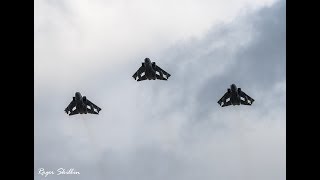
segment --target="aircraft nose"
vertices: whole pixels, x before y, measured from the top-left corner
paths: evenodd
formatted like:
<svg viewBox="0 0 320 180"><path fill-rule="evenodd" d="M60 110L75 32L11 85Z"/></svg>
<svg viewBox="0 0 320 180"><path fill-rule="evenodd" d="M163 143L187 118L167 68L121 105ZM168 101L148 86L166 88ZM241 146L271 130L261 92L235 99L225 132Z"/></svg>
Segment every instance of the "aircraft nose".
<svg viewBox="0 0 320 180"><path fill-rule="evenodd" d="M79 92L76 92L75 94L76 98L80 98L80 96L81 96Z"/></svg>
<svg viewBox="0 0 320 180"><path fill-rule="evenodd" d="M236 89L236 85L234 84L232 84L231 87L231 89Z"/></svg>

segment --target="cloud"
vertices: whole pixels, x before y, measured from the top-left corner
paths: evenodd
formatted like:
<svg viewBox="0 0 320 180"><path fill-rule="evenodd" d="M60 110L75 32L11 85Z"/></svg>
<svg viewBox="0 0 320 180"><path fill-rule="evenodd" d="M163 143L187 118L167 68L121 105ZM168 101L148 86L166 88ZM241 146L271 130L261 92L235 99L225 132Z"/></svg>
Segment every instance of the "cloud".
<svg viewBox="0 0 320 180"><path fill-rule="evenodd" d="M133 4L126 1L99 1L74 3L73 1L36 1L36 14L45 14L36 18L35 56L35 179L43 179L37 172L38 167L53 170L60 168L74 168L82 174L78 176L49 176L45 179L137 179L141 180L148 179L218 179L222 180L235 179L285 179L285 105L286 19L285 1L260 5L264 8L256 8L231 20L215 24L211 14L209 20L203 20L193 28L189 23L182 23L181 27L178 21L186 20L210 4L201 0L199 4L187 0L185 9L179 10L177 3L169 7L167 2L152 4L142 1L148 8L141 8L141 3ZM139 61L148 56L172 75L168 81L156 81L136 82L130 77L141 65ZM96 104L103 108L100 115L75 116L69 117L62 111L70 101L75 91L80 91ZM245 106L222 108L218 106L217 101L234 82L256 100L252 107ZM133 32L143 33L130 37L128 46L122 46L128 36L129 26ZM113 29L99 39L100 35L112 25L119 25L117 29ZM134 23L145 22L142 26L135 28L129 21L131 15ZM164 13L159 11L158 7L168 7L168 15L159 16ZM184 34L176 36L181 28L191 29ZM172 27L162 26L157 22L164 22ZM176 19L167 19L173 14L177 14ZM121 17L118 10L127 10ZM197 22L198 18L191 18L190 22ZM205 17L210 12L206 11L200 17ZM106 8L111 11L101 15ZM220 7L233 3L228 1ZM115 17L120 18L119 22L114 21ZM153 39L158 36L161 40L157 41ZM105 19L108 23L100 24ZM146 25L154 28L145 29Z"/></svg>
<svg viewBox="0 0 320 180"><path fill-rule="evenodd" d="M212 1L204 0L200 1L184 0L179 0L174 2L166 0L162 1L154 1L144 0L132 1L124 0L116 1L110 0L106 1L96 0L92 1L82 0L46 0L35 1L35 76L37 83L47 87L59 83L64 87L71 80L76 87L86 77L93 72L100 71L108 71L113 70L114 66L127 64L130 62L134 62L142 56L155 54L155 53L180 39L187 39L191 36L200 36L211 27L210 26L218 21L226 21L238 15L244 7L249 7L253 9L270 4L276 0L266 0L256 1L252 0L222 1Z"/></svg>

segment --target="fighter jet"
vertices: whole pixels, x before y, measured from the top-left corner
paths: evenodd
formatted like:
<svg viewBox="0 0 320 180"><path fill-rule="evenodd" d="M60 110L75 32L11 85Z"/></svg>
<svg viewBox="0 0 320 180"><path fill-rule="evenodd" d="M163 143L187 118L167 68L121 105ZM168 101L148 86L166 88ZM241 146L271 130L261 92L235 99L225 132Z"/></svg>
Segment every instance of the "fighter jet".
<svg viewBox="0 0 320 180"><path fill-rule="evenodd" d="M168 79L171 75L165 71L163 70L158 66L157 66L155 62L151 62L149 58L145 58L144 61L143 63L142 61L142 66L136 71L132 77L136 80L138 81L149 80L157 80L155 79L164 80L168 80Z"/></svg>
<svg viewBox="0 0 320 180"><path fill-rule="evenodd" d="M101 109L86 98L86 96L82 96L80 92L76 92L75 95L75 96L71 102L65 110L66 113L70 115L69 116L77 114L88 114L86 113L95 114L99 114L99 112Z"/></svg>
<svg viewBox="0 0 320 180"><path fill-rule="evenodd" d="M249 96L240 89L242 88L237 88L235 84L233 84L232 83L231 88L228 88L226 93L223 96L218 102L219 105L223 107L225 106L234 105L241 105L239 104L248 105L252 105L252 104L254 101L254 99Z"/></svg>

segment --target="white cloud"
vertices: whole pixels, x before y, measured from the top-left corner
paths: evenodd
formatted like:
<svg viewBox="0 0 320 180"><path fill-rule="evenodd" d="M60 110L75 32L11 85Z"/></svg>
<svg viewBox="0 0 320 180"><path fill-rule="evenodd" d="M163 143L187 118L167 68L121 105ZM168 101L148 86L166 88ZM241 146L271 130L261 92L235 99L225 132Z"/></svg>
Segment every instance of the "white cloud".
<svg viewBox="0 0 320 180"><path fill-rule="evenodd" d="M130 1L101 1L97 0L93 1L81 0L54 1L50 0L44 1L35 1L35 78L38 83L44 83L43 86L52 86L58 82L65 84L71 81L78 82L82 79L95 73L103 70L108 71L118 64L124 65L128 62L136 62L147 56L152 56L156 53L172 45L175 41L185 39L192 37L200 37L216 23L229 21L238 15L238 13L250 7L254 9L273 3L275 0L266 0L258 1L248 0L226 1L193 1L189 0L167 1L150 1L146 0Z"/></svg>
<svg viewBox="0 0 320 180"><path fill-rule="evenodd" d="M175 3L167 1L135 1L135 3L127 1L36 1L35 11L35 168L56 169L60 167L75 168L81 172L81 176L68 177L75 179L191 179L285 179L285 37L285 3L282 1L271 6L273 1L219 1L175 1ZM131 76L137 70L144 56L148 56L172 75L168 81L159 81L135 82ZM251 107L245 106L225 108L220 108L216 102L233 81L256 100ZM80 91L96 104L102 108L100 115L74 116L69 117L63 111L76 91ZM259 10L240 16L241 10L249 5ZM64 179L52 176L46 179ZM35 171L35 178L42 179ZM232 21L227 19L240 15Z"/></svg>

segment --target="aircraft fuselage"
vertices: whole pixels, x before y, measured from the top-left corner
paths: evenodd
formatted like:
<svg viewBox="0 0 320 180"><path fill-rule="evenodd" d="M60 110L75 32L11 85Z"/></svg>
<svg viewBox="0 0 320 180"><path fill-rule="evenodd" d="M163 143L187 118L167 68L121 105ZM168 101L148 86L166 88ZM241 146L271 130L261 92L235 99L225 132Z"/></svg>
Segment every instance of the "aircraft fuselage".
<svg viewBox="0 0 320 180"><path fill-rule="evenodd" d="M240 96L238 90L238 89L235 84L232 84L230 89L231 93L230 100L232 105L240 105L240 100L241 102Z"/></svg>
<svg viewBox="0 0 320 180"><path fill-rule="evenodd" d="M144 63L145 69L145 76L146 76L148 80L155 80L156 78L156 72L153 67L153 65L149 58L146 58Z"/></svg>
<svg viewBox="0 0 320 180"><path fill-rule="evenodd" d="M82 114L84 113L87 114L87 107L84 101L86 99L85 96L83 98L82 95L78 92L75 93L76 109L78 109L79 113Z"/></svg>

